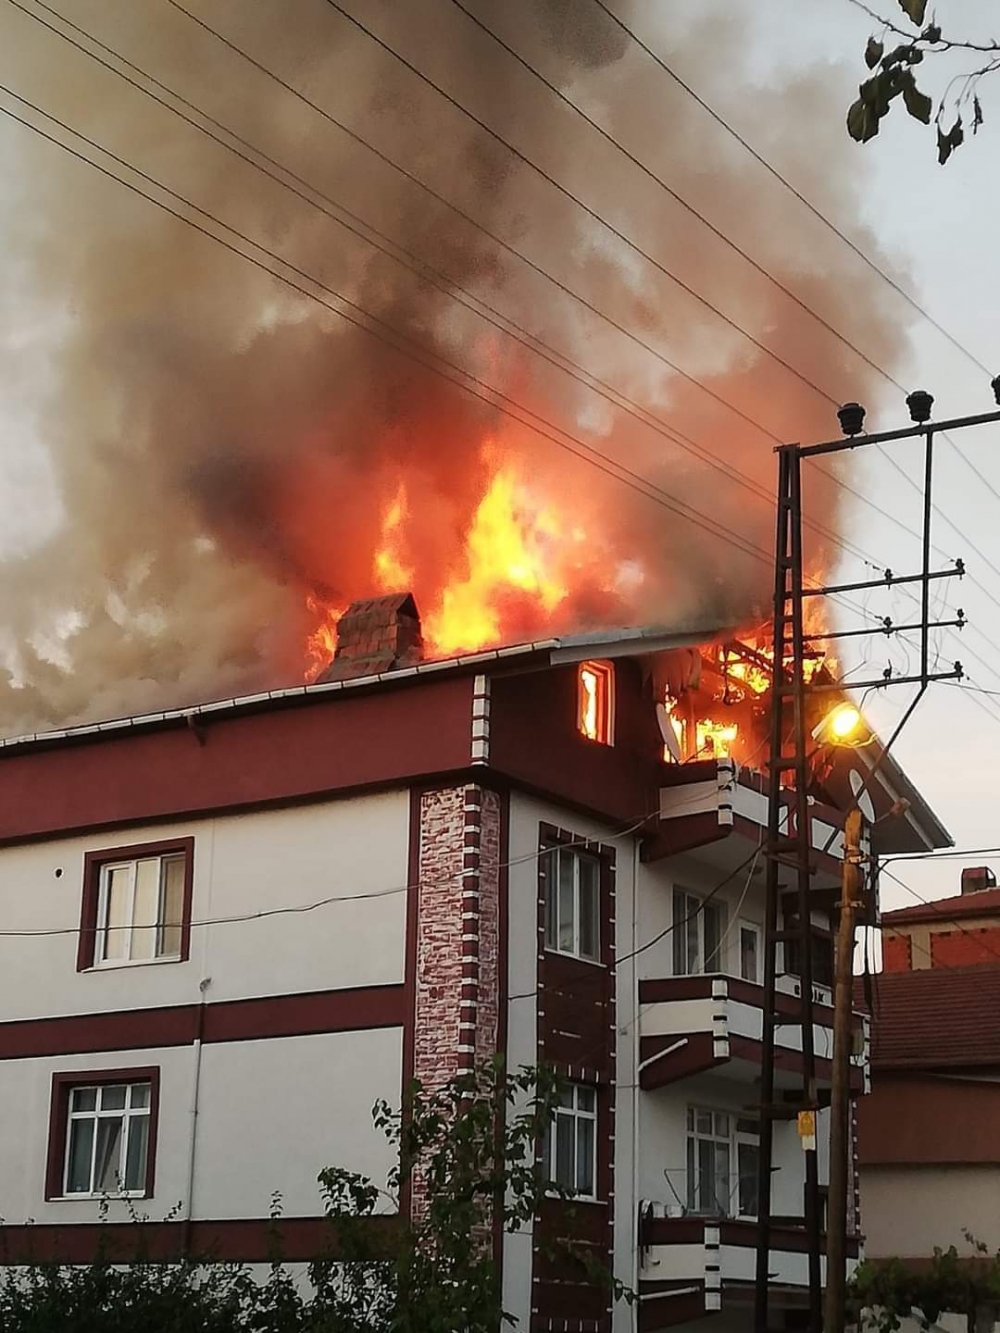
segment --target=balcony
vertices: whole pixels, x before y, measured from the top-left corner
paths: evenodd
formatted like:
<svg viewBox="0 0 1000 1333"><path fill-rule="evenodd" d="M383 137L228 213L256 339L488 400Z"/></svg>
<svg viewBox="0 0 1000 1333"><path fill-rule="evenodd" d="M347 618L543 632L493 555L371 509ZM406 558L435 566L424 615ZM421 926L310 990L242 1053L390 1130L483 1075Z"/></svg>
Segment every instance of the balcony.
<svg viewBox="0 0 1000 1333"><path fill-rule="evenodd" d="M766 834L768 814L767 780L757 771L742 767L731 757L662 766L658 828L647 839L643 852L646 862L694 850L722 870L729 870L745 857L748 846L761 845ZM843 847L843 812L813 800L809 803L814 889L832 896L839 888ZM782 793L785 810L779 829L784 836L789 830L791 793Z"/></svg>
<svg viewBox="0 0 1000 1333"><path fill-rule="evenodd" d="M745 1309L748 1317L752 1303L758 1226L755 1221L703 1216L667 1216L665 1206L647 1201L640 1208L639 1330L645 1333L723 1310ZM772 1308L803 1308L808 1284L808 1263L804 1227L797 1225L773 1225L771 1235L770 1267ZM847 1240L848 1272L856 1266L859 1249L857 1239ZM821 1275L825 1282L825 1253L821 1260Z"/></svg>
<svg viewBox="0 0 1000 1333"><path fill-rule="evenodd" d="M713 1071L741 1083L750 1084L760 1077L764 988L732 976L707 974L640 981L639 990L641 1011L639 1081L643 1090L654 1090L695 1074ZM796 993L779 992L777 1000L781 1021L775 1031L775 1090L802 1088L801 1001ZM833 1009L827 1004L813 1002L813 1038L819 1087L829 1086L833 1040ZM855 1095L869 1090L869 1021L867 1015L853 1014L855 1040L851 1060L850 1088ZM786 977L783 984L794 987L796 983Z"/></svg>

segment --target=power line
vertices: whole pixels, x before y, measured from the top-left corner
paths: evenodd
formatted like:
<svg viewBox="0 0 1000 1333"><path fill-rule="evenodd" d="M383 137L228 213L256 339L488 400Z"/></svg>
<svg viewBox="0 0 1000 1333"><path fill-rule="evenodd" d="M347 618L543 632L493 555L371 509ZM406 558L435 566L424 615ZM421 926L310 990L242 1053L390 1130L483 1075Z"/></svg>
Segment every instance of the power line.
<svg viewBox="0 0 1000 1333"><path fill-rule="evenodd" d="M460 112L501 145L519 161L536 173L589 217L722 320L795 377L835 407L840 407L840 402L718 308L576 195L450 94L417 66L354 16L336 0L326 0L327 4Z"/></svg>
<svg viewBox="0 0 1000 1333"><path fill-rule="evenodd" d="M835 407L839 406L839 401L797 369L695 290L556 179L461 103L425 73L348 11L336 0L326 0L327 4L465 116L504 147L518 160L535 172L610 233L739 333L766 355ZM878 452L908 484L920 494L920 488L897 461L879 445ZM1000 577L1000 570L963 535L967 545ZM932 509L957 532L962 532L935 503ZM168 0L179 8L178 0ZM989 488L990 483L977 474Z"/></svg>
<svg viewBox="0 0 1000 1333"><path fill-rule="evenodd" d="M396 242L274 158L81 27L41 0L34 3L116 60L283 173L329 205L328 209L163 99L24 6L19 0L9 0L17 9L177 117L370 246L423 279L509 337L645 425L757 495L773 509L773 497L767 488L733 467L706 448L532 333ZM871 556L816 520L806 519L808 526L859 559ZM341 213L387 243L382 245L336 214Z"/></svg>
<svg viewBox="0 0 1000 1333"><path fill-rule="evenodd" d="M992 379L994 373L950 333L794 187L660 58L601 0L594 0L600 9L618 25L676 83L815 216L973 363ZM905 387L810 307L697 211L603 128L495 35L490 33L500 44L621 151L636 165L665 189L671 196L780 289L896 388L905 393ZM1000 502L1000 492L953 439L945 434L946 439L957 455L995 498ZM458 0L451 0L487 33L491 31Z"/></svg>
<svg viewBox="0 0 1000 1333"><path fill-rule="evenodd" d="M478 221L299 90L176 0L166 0L169 4L213 37L222 45L264 75L376 157L438 203L495 243L535 273L589 312L658 360L676 374L776 444L784 443L781 437L698 378L683 369L658 349L609 315L513 245ZM919 541L919 534L854 487L810 460L822 475L905 533ZM1000 577L1000 571L968 541L961 529L935 507L936 511L955 532L964 536L967 544ZM970 575L970 582L974 583L1000 608L1000 602L980 582ZM919 489L893 459L887 459L912 488ZM933 548L937 554L949 558L936 544Z"/></svg>
<svg viewBox="0 0 1000 1333"><path fill-rule="evenodd" d="M667 62L644 41L602 0L594 0L595 4L686 94L700 107L761 166L804 206L821 224L829 230L950 343L988 377L996 372L988 367L924 307L918 302L916 298L879 266L867 253L816 206L746 139L689 84L682 79Z"/></svg>
<svg viewBox="0 0 1000 1333"><path fill-rule="evenodd" d="M770 565L771 557L765 549L719 525L714 519L680 500L576 436L533 412L496 388L434 353L428 354L488 392L482 393L396 342L391 341L362 322L192 220L10 110L0 106L0 112L132 191L304 296L311 299L400 354L412 360L611 477L743 552ZM0 90L145 180L226 231L376 323L384 325L396 337L408 342L397 331L356 303L204 209L2 84ZM497 398L511 404L522 416L502 405ZM533 417L544 424L540 427L525 417Z"/></svg>
<svg viewBox="0 0 1000 1333"><path fill-rule="evenodd" d="M462 869L430 880L420 879L385 889L355 894L332 895L310 903L266 909L257 912L194 920L189 923L191 929L228 924L244 923L277 916L307 914L332 904L365 901L404 894L444 881L462 879L469 871ZM77 927L15 930L0 928L0 938L12 938L66 936L131 929L131 926ZM601 835L610 839L628 836L635 833L656 815L655 811ZM497 872L522 864L537 861L540 853L536 851L496 863ZM559 845L568 849L586 848L593 843L593 838L581 838Z"/></svg>

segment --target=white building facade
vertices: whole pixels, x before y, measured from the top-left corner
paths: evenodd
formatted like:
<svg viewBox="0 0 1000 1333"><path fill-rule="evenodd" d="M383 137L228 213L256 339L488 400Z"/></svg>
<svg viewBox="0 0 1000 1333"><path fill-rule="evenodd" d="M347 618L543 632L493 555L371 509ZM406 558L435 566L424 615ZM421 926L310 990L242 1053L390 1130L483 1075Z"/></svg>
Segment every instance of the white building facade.
<svg viewBox="0 0 1000 1333"><path fill-rule="evenodd" d="M0 1098L0 1203L9 1262L26 1247L80 1261L93 1252L102 1194L112 1194L109 1225L124 1224L130 1207L150 1216L148 1240L165 1257L198 1248L252 1263L269 1257L271 1197L280 1192L285 1257L307 1259L325 1239L316 1174L330 1164L365 1172L382 1184L393 1162L369 1112L377 1098L396 1104L413 1076L433 1085L501 1050L511 1066L553 1062L570 1088L547 1146L552 1174L579 1192L571 1223L553 1199L530 1232L503 1239L506 1304L524 1329L572 1333L696 1326L710 1314L717 1329L746 1328L754 1267L762 986L763 802L759 776L722 757L667 764L655 709L659 664L690 647L639 635L601 645L554 640L448 662L401 665L367 674L363 663L310 687L192 710L4 742L0 749ZM795 1328L806 1282L802 1154L793 1118L775 1125L773 1304ZM612 1309L605 1290L548 1269L539 1237L568 1229L639 1296ZM778 1096L800 1084L793 970L782 979L790 1024L779 1029ZM837 811L816 806L818 874L835 885ZM821 1086L828 1075L833 1018L819 985L815 1040ZM866 1086L865 1032L861 1017L853 1086ZM938 828L910 809L913 832L933 844ZM829 939L829 917L817 912L817 940ZM861 1221L854 1207L852 1251L857 1254Z"/></svg>

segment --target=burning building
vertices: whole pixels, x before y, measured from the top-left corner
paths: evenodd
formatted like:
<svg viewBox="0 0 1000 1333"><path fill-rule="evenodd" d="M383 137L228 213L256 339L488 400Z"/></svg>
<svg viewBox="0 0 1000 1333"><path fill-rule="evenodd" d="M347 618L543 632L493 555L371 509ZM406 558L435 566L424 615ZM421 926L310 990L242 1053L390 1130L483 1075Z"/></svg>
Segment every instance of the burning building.
<svg viewBox="0 0 1000 1333"><path fill-rule="evenodd" d="M102 1192L109 1190L112 1233L136 1206L157 1217L181 1199L180 1213L146 1228L154 1252L213 1247L220 1257L265 1262L269 1252L269 1197L283 1192L285 1256L306 1259L323 1236L315 1174L332 1163L384 1177L392 1163L367 1114L376 1097L396 1102L413 1076L432 1086L499 1050L511 1066L553 1062L570 1089L539 1155L546 1171L577 1194L572 1209L553 1196L530 1227L497 1242L508 1308L529 1332L696 1327L710 1313L716 1328L746 1327L756 1234L757 1086L761 1064L763 882L767 787L762 740L769 685L767 642L699 628L629 628L550 636L447 657L428 656L415 598L400 592L353 603L339 619L338 637L311 683L199 706L10 739L0 745L0 1063L6 1105L26 1108L0 1125L0 1178L8 1262L26 1250L81 1258L93 1248ZM831 1074L831 904L839 879L843 811L878 751L876 743L814 764L811 840L815 850L813 956L815 1041L821 1100ZM776 1298L791 1329L806 1287L802 1154L792 1118L775 1126L772 1255ZM898 811L873 829L883 851L942 846L948 835L888 755L868 789L877 815ZM786 945L780 964L776 1091L794 1113L800 1071L798 958ZM542 1240L558 1233L584 1240L640 1298L611 1309L606 1288L554 1265ZM857 1095L867 1087L867 1019L858 1013L850 1084ZM857 1257L863 1228L855 1189L849 1250Z"/></svg>

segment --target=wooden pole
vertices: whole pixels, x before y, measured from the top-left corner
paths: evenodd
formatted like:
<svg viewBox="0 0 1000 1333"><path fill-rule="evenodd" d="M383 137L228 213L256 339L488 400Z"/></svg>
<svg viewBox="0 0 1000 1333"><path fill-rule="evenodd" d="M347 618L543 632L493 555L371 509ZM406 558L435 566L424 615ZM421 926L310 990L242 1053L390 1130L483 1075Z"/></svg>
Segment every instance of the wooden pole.
<svg viewBox="0 0 1000 1333"><path fill-rule="evenodd" d="M845 1317L848 1158L850 1115L850 1060L852 1044L852 1001L855 912L860 900L860 857L861 811L856 807L847 812L845 824L839 928L837 937L830 1117L830 1167L827 1228L827 1262L825 1304L825 1333L844 1333Z"/></svg>

